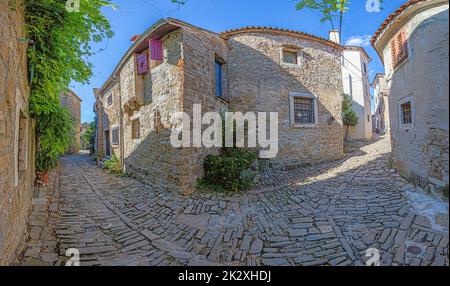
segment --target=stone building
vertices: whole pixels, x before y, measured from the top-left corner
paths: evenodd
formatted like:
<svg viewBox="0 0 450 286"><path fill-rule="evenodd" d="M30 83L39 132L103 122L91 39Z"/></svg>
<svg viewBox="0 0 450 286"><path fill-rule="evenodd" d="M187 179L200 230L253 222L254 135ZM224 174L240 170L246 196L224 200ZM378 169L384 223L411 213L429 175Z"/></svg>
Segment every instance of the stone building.
<svg viewBox="0 0 450 286"><path fill-rule="evenodd" d="M263 27L244 28L225 32L220 34L205 30L174 19L164 19L155 24L138 38L123 57L111 76L101 88L94 91L96 98L96 149L98 154L106 155L113 154L120 158L126 172L154 186L186 193L194 191L197 180L203 173L203 161L206 155L217 150L200 147L194 148L173 148L170 142L171 130L179 124L171 121L172 115L181 111L192 114L194 104L201 104L203 114L209 111L279 112L279 155L269 163L275 167L286 168L294 165L320 162L337 159L343 155L343 133L341 111L342 80L340 62L341 47L337 43L301 32Z"/></svg>
<svg viewBox="0 0 450 286"><path fill-rule="evenodd" d="M380 134L380 135L389 134L390 130L389 113L389 105L388 100L387 85L386 80L384 74L377 74L374 78L372 85L374 91L373 98L374 105L373 120L373 128L374 132Z"/></svg>
<svg viewBox="0 0 450 286"><path fill-rule="evenodd" d="M353 101L353 109L358 118L358 125L349 128L349 137L352 139L370 139L372 135L371 98L370 87L370 83L368 75L368 66L372 59L368 55L364 48L357 46L349 46L347 45L343 47L341 62L343 85L343 89L344 93L352 97ZM330 32L330 40L331 40L339 44L340 40L339 31L334 30Z"/></svg>
<svg viewBox="0 0 450 286"><path fill-rule="evenodd" d="M75 140L73 144L70 147L68 151L69 154L75 154L79 152L80 148L80 144L81 122L81 105L82 99L71 90L67 92L61 93L60 98L61 105L69 110L74 120L74 124Z"/></svg>
<svg viewBox="0 0 450 286"><path fill-rule="evenodd" d="M373 37L372 43L385 65L385 71L388 88L389 110L394 165L404 175L414 179L424 185L431 183L432 186L443 187L448 186L449 178L449 42L449 1L437 0L416 0L406 2L385 21Z"/></svg>
<svg viewBox="0 0 450 286"><path fill-rule="evenodd" d="M24 245L27 227L27 221L32 199L32 190L34 179L34 149L35 143L34 122L30 117L28 109L29 103L29 93L26 52L28 44L26 39L22 1L11 1L10 5L3 2L0 6L0 125L0 265L7 265L11 263Z"/></svg>

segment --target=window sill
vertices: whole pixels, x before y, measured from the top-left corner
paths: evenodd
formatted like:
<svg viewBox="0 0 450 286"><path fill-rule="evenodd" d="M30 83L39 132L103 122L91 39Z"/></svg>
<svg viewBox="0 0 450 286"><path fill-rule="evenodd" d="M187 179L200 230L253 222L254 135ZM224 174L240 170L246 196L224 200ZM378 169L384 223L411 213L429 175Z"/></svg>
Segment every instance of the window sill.
<svg viewBox="0 0 450 286"><path fill-rule="evenodd" d="M290 63L282 62L282 66L284 66L290 68L301 68L301 65L299 64L294 64Z"/></svg>
<svg viewBox="0 0 450 286"><path fill-rule="evenodd" d="M316 124L295 124L291 125L291 128L294 129L302 129L317 128L318 126L318 124L314 123Z"/></svg>

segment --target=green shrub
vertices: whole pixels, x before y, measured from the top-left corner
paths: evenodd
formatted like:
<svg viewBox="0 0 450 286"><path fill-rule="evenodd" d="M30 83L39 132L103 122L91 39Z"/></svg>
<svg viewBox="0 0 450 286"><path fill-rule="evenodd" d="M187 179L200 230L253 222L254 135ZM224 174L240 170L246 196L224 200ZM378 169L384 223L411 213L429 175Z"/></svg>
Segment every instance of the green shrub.
<svg viewBox="0 0 450 286"><path fill-rule="evenodd" d="M257 158L255 152L248 150L231 148L229 149L225 149L221 155L208 155L204 163L205 175L201 182L201 186L205 186L217 191L229 191L233 192L249 190L252 187L255 175L250 169Z"/></svg>
<svg viewBox="0 0 450 286"><path fill-rule="evenodd" d="M120 160L114 155L110 159L104 162L104 168L110 172L119 175L123 175L123 172Z"/></svg>

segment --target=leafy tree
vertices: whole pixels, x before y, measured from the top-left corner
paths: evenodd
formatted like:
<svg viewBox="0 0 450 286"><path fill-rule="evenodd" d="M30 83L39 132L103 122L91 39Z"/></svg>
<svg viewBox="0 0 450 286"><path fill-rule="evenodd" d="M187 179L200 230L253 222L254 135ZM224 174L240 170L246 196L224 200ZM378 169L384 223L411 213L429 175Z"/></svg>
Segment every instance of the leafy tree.
<svg viewBox="0 0 450 286"><path fill-rule="evenodd" d="M342 27L344 15L349 9L349 5L352 0L299 0L296 5L297 10L302 10L306 8L311 9L320 13L322 23L327 22L331 24L332 29L338 28L341 35L342 31ZM339 26L336 26L334 21L338 19ZM372 0L381 3L384 0Z"/></svg>
<svg viewBox="0 0 450 286"><path fill-rule="evenodd" d="M66 109L62 108L58 99L61 92L66 91L71 81L75 81L87 84L92 74L92 64L85 59L94 54L90 47L92 42L98 42L113 35L108 19L101 12L101 7L112 6L111 0L80 0L80 12L71 12L66 9L67 0L26 0L24 4L28 36L33 46L28 51L28 59L30 74L30 85L31 89L30 102L30 114L36 119L37 155L36 153L38 171L48 171L55 167L59 158L70 146L73 129L72 119Z"/></svg>
<svg viewBox="0 0 450 286"><path fill-rule="evenodd" d="M354 111L352 106L353 104L353 100L351 96L347 94L343 94L342 108L343 118L343 124L346 128L346 136L345 134L346 139L348 138L349 130L349 129L352 125L353 127L357 125L358 123L358 117Z"/></svg>
<svg viewBox="0 0 450 286"><path fill-rule="evenodd" d="M91 149L91 146L95 132L95 122L91 122L87 128L81 135L81 144L84 148L88 148Z"/></svg>

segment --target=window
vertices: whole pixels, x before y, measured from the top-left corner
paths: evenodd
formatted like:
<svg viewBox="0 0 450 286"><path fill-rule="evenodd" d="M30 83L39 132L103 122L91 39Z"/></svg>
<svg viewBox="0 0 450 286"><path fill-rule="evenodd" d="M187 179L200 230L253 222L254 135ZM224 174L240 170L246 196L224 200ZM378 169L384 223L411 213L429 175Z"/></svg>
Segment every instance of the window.
<svg viewBox="0 0 450 286"><path fill-rule="evenodd" d="M113 104L113 95L111 92L108 96L107 101L107 105L110 106Z"/></svg>
<svg viewBox="0 0 450 286"><path fill-rule="evenodd" d="M132 120L131 125L132 130L131 131L131 135L132 139L139 139L140 137L140 120L138 119L134 119L136 120Z"/></svg>
<svg viewBox="0 0 450 286"><path fill-rule="evenodd" d="M298 65L298 52L289 50L283 50L283 62L286 63L291 64Z"/></svg>
<svg viewBox="0 0 450 286"><path fill-rule="evenodd" d="M392 60L392 64L394 69L406 59L408 58L408 45L406 31L402 30L391 40L390 45Z"/></svg>
<svg viewBox="0 0 450 286"><path fill-rule="evenodd" d="M353 97L353 80L351 75L349 75L349 93L350 97L354 98Z"/></svg>
<svg viewBox="0 0 450 286"><path fill-rule="evenodd" d="M217 97L222 97L223 95L223 83L222 85L223 79L223 62L220 60L216 58L215 63L215 93Z"/></svg>
<svg viewBox="0 0 450 286"><path fill-rule="evenodd" d="M112 127L112 144L114 145L118 145L119 143L119 129L118 127L114 127L113 129Z"/></svg>
<svg viewBox="0 0 450 286"><path fill-rule="evenodd" d="M401 127L405 128L409 128L413 127L415 114L414 105L414 101L412 97L408 97L399 101L398 109L399 115L400 128Z"/></svg>
<svg viewBox="0 0 450 286"><path fill-rule="evenodd" d="M401 104L401 110L402 124L411 124L412 122L412 113L411 102L405 102L407 103Z"/></svg>
<svg viewBox="0 0 450 286"><path fill-rule="evenodd" d="M367 115L367 122L370 122L370 115Z"/></svg>
<svg viewBox="0 0 450 286"><path fill-rule="evenodd" d="M364 73L367 74L367 65L368 64L364 63L363 64Z"/></svg>
<svg viewBox="0 0 450 286"><path fill-rule="evenodd" d="M294 127L311 127L316 125L318 116L317 102L317 98L313 94L309 93L290 93L290 113L291 125Z"/></svg>

